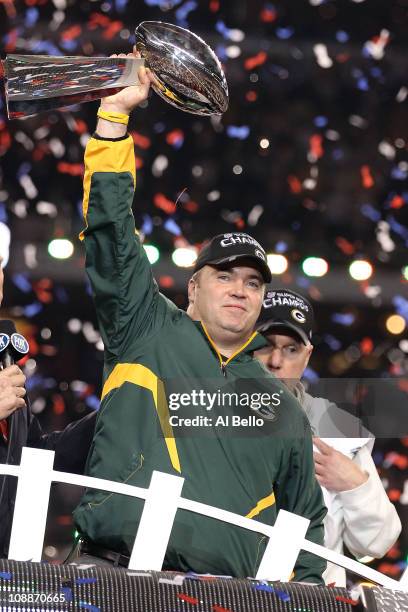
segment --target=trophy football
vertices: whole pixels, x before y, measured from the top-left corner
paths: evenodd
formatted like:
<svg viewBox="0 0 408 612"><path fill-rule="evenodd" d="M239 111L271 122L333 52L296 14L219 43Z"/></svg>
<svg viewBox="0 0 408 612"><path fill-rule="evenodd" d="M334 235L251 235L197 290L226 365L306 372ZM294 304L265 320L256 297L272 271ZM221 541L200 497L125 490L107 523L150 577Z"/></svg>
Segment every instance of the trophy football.
<svg viewBox="0 0 408 612"><path fill-rule="evenodd" d="M144 21L136 29L136 47L141 55L141 59L99 57L23 55L11 54L2 62L8 115L10 119L27 117L43 112L97 99L114 94L124 87L138 84L137 74L140 66L144 64L153 72L156 81L151 86L157 94L170 104L186 112L201 115L223 114L228 108L228 89L226 79L218 58L210 47L199 37L188 30L172 24L154 21Z"/></svg>

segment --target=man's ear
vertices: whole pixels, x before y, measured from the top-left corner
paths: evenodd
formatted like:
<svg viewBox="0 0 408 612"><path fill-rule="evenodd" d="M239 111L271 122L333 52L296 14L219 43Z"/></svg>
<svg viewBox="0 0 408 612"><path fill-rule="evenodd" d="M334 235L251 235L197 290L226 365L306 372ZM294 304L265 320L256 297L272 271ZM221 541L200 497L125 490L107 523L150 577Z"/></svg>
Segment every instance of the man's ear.
<svg viewBox="0 0 408 612"><path fill-rule="evenodd" d="M304 368L305 370L308 364L314 348L312 344L311 344L307 346L307 353L306 355Z"/></svg>
<svg viewBox="0 0 408 612"><path fill-rule="evenodd" d="M196 281L193 277L189 279L188 286L188 299L190 304L194 304L195 299L195 295L196 285L197 285Z"/></svg>

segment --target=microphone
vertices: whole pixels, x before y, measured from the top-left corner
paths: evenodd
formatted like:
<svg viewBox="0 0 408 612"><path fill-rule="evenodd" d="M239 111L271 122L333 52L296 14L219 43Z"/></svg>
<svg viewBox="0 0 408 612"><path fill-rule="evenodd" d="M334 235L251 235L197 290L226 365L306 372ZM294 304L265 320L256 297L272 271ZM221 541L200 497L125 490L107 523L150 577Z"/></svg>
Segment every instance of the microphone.
<svg viewBox="0 0 408 612"><path fill-rule="evenodd" d="M19 362L29 351L29 345L27 340L21 334L17 333L14 322L10 320L0 320L0 363L3 369Z"/></svg>

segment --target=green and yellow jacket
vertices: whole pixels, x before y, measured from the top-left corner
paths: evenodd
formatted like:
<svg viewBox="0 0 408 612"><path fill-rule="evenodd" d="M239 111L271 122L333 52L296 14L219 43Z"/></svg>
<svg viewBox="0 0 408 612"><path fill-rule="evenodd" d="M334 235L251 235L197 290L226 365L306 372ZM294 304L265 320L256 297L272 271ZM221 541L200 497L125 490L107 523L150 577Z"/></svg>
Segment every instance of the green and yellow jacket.
<svg viewBox="0 0 408 612"><path fill-rule="evenodd" d="M311 519L307 539L323 544L323 519L326 513L320 488L315 478L310 427L297 401L253 356L253 351L265 345L265 340L255 332L236 354L224 361L202 323L194 321L159 292L144 250L137 235L131 208L135 185L135 163L132 137L111 141L94 136L88 143L85 158L84 198L86 267L93 291L100 329L105 348L104 382L101 405L87 466L88 475L142 487L149 487L153 469L184 477L183 497L214 506L272 525L280 508ZM264 536L180 509L176 515L164 566L169 569L245 577L255 576L266 544ZM126 554L131 551L143 507L143 500L88 489L75 512L75 523L80 534L99 545ZM244 402L222 406L220 401L209 410L202 406L182 406L178 412L169 408L169 398L181 393L191 393L192 389L215 393L240 393L239 398L263 391L278 394L280 401L270 420L257 420L258 425L233 427L216 421L218 416L260 416ZM294 580L320 582L326 562L302 551L295 568ZM213 421L205 426L179 428L170 417L182 414L186 417L205 416Z"/></svg>

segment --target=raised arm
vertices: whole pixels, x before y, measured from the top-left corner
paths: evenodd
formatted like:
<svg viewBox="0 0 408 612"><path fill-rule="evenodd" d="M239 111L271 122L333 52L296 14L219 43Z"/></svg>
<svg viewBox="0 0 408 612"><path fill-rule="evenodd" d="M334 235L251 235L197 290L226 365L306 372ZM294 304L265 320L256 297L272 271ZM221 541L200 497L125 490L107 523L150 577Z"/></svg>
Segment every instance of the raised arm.
<svg viewBox="0 0 408 612"><path fill-rule="evenodd" d="M84 240L86 255L86 270L92 286L102 338L105 346L107 360L112 361L126 359L127 348L140 338L148 334L155 322L155 317L158 306L158 289L152 275L150 265L135 229L132 206L136 178L133 140L127 133L127 120L130 112L147 98L151 79L145 68L139 70L140 85L128 87L116 94L102 100L96 132L87 145L85 156L85 166L83 210L86 226L80 237ZM124 57L137 57L135 53Z"/></svg>

